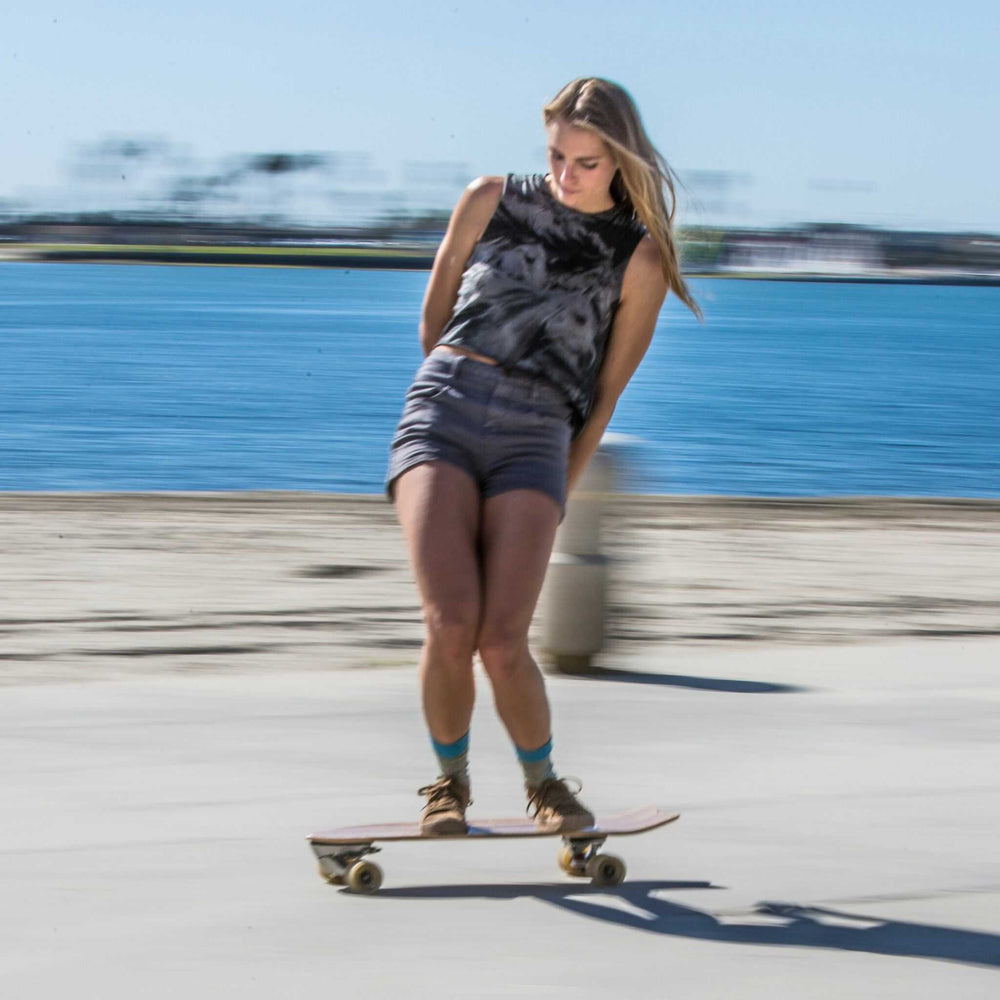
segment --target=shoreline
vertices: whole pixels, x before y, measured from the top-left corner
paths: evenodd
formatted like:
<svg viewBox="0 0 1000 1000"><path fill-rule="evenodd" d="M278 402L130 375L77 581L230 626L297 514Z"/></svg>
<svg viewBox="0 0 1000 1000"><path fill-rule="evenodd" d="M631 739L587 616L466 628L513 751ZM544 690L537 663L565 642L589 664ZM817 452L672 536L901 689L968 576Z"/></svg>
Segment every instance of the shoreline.
<svg viewBox="0 0 1000 1000"><path fill-rule="evenodd" d="M614 492L607 495L610 506L626 508L645 505L685 508L692 505L697 507L796 508L843 508L848 509L932 506L944 508L963 507L991 509L1000 512L1000 497L894 494L768 495L742 494L686 494ZM83 501L113 502L118 499L125 503L135 500L146 502L183 500L212 502L246 500L261 502L301 503L332 502L390 505L381 492L335 492L289 489L213 490L182 489L176 490L141 489L101 490L67 490L0 489L0 506L18 500L52 502L67 498Z"/></svg>
<svg viewBox="0 0 1000 1000"><path fill-rule="evenodd" d="M315 267L351 270L402 270L431 271L435 252L330 247L300 248L183 246L0 244L0 263L75 263L271 267ZM968 273L942 270L938 273L900 271L869 273L812 272L755 270L749 271L703 271L696 269L683 271L686 278L801 282L1000 287L1000 273Z"/></svg>
<svg viewBox="0 0 1000 1000"><path fill-rule="evenodd" d="M379 494L260 493L1 493L0 503L0 686L135 676L404 667L415 665L422 640L421 611L393 507ZM808 671L809 647L909 640L960 642L1000 635L1000 597L995 588L1000 557L1000 498L770 498L616 495L609 502L602 535L611 566L605 649L596 662L610 667L639 653L669 660L681 650L791 647L803 650L803 669ZM536 650L544 599L532 633Z"/></svg>

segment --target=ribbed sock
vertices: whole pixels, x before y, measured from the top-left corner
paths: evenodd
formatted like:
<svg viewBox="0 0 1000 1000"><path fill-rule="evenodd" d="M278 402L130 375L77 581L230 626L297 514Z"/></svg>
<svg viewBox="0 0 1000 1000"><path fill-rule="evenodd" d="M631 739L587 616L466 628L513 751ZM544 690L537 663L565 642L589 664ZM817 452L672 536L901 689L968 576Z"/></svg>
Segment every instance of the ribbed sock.
<svg viewBox="0 0 1000 1000"><path fill-rule="evenodd" d="M468 769L469 732L453 743L447 744L440 743L431 737L433 748L438 760L442 776L455 777L468 787L470 783Z"/></svg>
<svg viewBox="0 0 1000 1000"><path fill-rule="evenodd" d="M556 776L551 759L552 743L551 737L546 743L536 749L530 750L515 746L518 758L523 770L526 787L533 788L538 786L547 778Z"/></svg>

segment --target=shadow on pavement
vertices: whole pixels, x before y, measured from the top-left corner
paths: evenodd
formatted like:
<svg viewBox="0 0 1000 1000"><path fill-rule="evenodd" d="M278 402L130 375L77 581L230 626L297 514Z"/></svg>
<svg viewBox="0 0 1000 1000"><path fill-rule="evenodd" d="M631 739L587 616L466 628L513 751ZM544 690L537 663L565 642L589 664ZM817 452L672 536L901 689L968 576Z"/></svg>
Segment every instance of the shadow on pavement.
<svg viewBox="0 0 1000 1000"><path fill-rule="evenodd" d="M427 886L380 890L375 898L416 899L455 899L486 898L510 900L526 897L534 897L560 905L565 897L592 894L621 893L624 887L613 889L597 889L586 883L578 885L563 883L523 883L519 884L487 884L473 885ZM637 881L629 884L628 889L645 894L657 890L722 889L705 881Z"/></svg>
<svg viewBox="0 0 1000 1000"><path fill-rule="evenodd" d="M582 916L663 935L736 944L823 948L891 956L927 958L1000 968L1000 935L889 919L793 903L761 902L751 910L730 914L715 914L663 900L653 892L723 888L708 882L637 881L611 889L561 884L535 884L420 887L382 890L376 898L394 899L458 899L481 898L504 900L531 897Z"/></svg>
<svg viewBox="0 0 1000 1000"><path fill-rule="evenodd" d="M810 690L799 686L776 683L658 673L598 667L583 673L571 675L576 679L587 680L610 680L631 683L671 686L734 693L758 694L773 693L797 693Z"/></svg>

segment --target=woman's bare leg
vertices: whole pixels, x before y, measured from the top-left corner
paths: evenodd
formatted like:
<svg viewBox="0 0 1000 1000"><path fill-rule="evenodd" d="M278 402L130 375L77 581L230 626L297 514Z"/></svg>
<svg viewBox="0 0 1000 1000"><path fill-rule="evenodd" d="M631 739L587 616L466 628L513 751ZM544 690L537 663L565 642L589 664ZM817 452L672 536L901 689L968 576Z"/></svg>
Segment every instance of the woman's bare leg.
<svg viewBox="0 0 1000 1000"><path fill-rule="evenodd" d="M483 665L492 683L497 711L517 748L534 749L546 743L551 737L551 718L543 677L528 648L528 631L545 575L560 516L559 505L545 494L535 490L513 490L488 499L483 504L482 537L483 590L481 622L478 635L478 646Z"/></svg>
<svg viewBox="0 0 1000 1000"><path fill-rule="evenodd" d="M483 617L479 635L479 652L492 683L497 709L518 751L528 794L529 808L533 807L536 826L549 832L567 832L593 825L595 816L555 774L551 760L551 716L543 678L527 647L528 628L543 582L561 511L555 501L538 491L520 490L504 493L485 502L483 516Z"/></svg>
<svg viewBox="0 0 1000 1000"><path fill-rule="evenodd" d="M438 461L419 465L402 474L395 482L394 497L397 515L408 544L410 559L420 595L425 626L425 639L420 662L420 680L424 713L433 740L450 745L469 731L475 695L472 663L480 614L480 575L477 546L481 500L474 479L456 466Z"/></svg>

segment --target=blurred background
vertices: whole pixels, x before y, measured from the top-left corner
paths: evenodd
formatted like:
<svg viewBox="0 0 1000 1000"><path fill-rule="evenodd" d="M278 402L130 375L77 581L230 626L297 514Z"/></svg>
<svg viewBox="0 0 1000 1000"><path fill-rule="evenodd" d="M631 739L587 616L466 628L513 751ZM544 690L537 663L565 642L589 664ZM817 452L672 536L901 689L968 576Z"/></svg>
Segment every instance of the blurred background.
<svg viewBox="0 0 1000 1000"><path fill-rule="evenodd" d="M4 157L0 158L0 344L8 383L0 409L0 489L301 489L379 492L385 447L419 353L415 335L426 272L460 190L478 174L545 171L541 105L575 75L602 75L624 84L635 97L650 133L679 176L677 223L687 272L707 318L702 326L669 300L650 354L611 425L631 452L629 488L660 493L999 495L997 348L1000 256L995 67L1000 18L990 2L845 3L825 10L783 0L686 4L647 0L482 4L179 2L157 10L114 1L82 6L59 1L3 14ZM210 265L306 265L298 268L214 267Z"/></svg>

